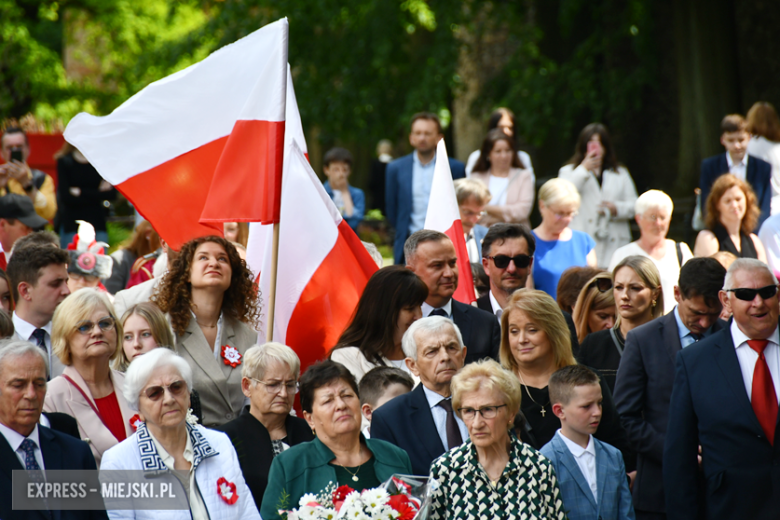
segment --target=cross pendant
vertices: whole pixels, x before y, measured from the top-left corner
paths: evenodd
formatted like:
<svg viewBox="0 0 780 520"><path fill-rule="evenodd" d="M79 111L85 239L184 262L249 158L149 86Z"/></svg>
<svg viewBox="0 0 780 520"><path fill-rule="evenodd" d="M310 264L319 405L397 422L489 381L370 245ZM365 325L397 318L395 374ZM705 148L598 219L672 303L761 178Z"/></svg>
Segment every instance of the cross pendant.
<svg viewBox="0 0 780 520"><path fill-rule="evenodd" d="M542 407L540 412L543 418L545 417L546 411L544 407Z"/></svg>

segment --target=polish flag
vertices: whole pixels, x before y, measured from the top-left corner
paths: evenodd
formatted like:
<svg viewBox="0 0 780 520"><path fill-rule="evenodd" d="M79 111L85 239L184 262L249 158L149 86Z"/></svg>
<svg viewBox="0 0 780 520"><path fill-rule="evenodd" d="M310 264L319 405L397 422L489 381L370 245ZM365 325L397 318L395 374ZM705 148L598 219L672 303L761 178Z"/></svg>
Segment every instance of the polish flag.
<svg viewBox="0 0 780 520"><path fill-rule="evenodd" d="M222 221L250 221L277 222L279 216L285 116L288 22L283 18L215 52L201 62L147 86L107 116L98 117L83 113L76 116L65 130L65 139L79 149L103 177L117 187L175 250L192 238L209 234L222 235Z"/></svg>
<svg viewBox="0 0 780 520"><path fill-rule="evenodd" d="M350 321L366 283L378 267L361 242L343 218L324 189L295 140L285 155L280 223L275 313L273 325L266 322L267 312L261 318L260 333L264 338L267 327L274 326L273 339L292 347L301 359L302 369L326 356ZM267 305L270 286L271 247L261 243L264 254L262 266L249 265L255 273L259 272L259 287L263 305ZM248 251L257 237L255 230L260 226L254 225L250 229Z"/></svg>
<svg viewBox="0 0 780 520"><path fill-rule="evenodd" d="M442 138L437 145L436 159L432 184L424 228L445 233L452 241L456 249L458 273L458 286L452 298L469 305L476 300L476 296L466 243L445 144Z"/></svg>

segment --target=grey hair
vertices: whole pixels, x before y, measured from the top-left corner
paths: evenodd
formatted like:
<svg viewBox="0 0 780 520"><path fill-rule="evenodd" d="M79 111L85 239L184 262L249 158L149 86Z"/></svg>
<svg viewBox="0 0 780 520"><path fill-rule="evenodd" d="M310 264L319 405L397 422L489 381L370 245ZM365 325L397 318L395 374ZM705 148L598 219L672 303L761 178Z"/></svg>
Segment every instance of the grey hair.
<svg viewBox="0 0 780 520"><path fill-rule="evenodd" d="M20 357L31 353L37 355L43 360L46 374L49 375L49 362L47 354L39 347L27 341L21 340L7 340L0 342L0 373L2 373L3 362L8 358L13 357Z"/></svg>
<svg viewBox="0 0 780 520"><path fill-rule="evenodd" d="M647 211L655 208L666 209L671 217L674 207L672 199L663 191L653 189L645 192L638 197L635 203L635 214L644 216Z"/></svg>
<svg viewBox="0 0 780 520"><path fill-rule="evenodd" d="M155 370L162 367L171 366L175 367L187 385L187 389L191 392L193 388L193 380L192 369L184 359L172 351L166 348L157 348L141 356L136 357L131 363L125 375L123 393L125 398L132 409L137 410L140 394Z"/></svg>
<svg viewBox="0 0 780 520"><path fill-rule="evenodd" d="M261 379L269 365L274 362L279 362L287 365L297 381L300 375L300 360L296 353L288 346L277 342L270 342L262 345L256 345L248 349L244 354L242 360L242 377Z"/></svg>
<svg viewBox="0 0 780 520"><path fill-rule="evenodd" d="M759 271L763 271L769 274L773 280L773 284L778 285L778 279L769 267L763 262L759 260L750 258L737 258L730 266L727 271L724 281L723 290L733 289L733 280L736 272L740 270L751 272Z"/></svg>
<svg viewBox="0 0 780 520"><path fill-rule="evenodd" d="M430 316L415 321L404 334L402 340L402 348L406 357L411 358L416 361L418 357L418 348L416 334L419 332L438 332L448 326L452 328L456 335L461 351L464 346L461 332L456 324L451 320L442 316Z"/></svg>
<svg viewBox="0 0 780 520"><path fill-rule="evenodd" d="M438 231L424 229L411 234L404 243L404 253L406 261L406 265L410 265L420 244L427 242L439 242L443 240L450 240L446 234Z"/></svg>

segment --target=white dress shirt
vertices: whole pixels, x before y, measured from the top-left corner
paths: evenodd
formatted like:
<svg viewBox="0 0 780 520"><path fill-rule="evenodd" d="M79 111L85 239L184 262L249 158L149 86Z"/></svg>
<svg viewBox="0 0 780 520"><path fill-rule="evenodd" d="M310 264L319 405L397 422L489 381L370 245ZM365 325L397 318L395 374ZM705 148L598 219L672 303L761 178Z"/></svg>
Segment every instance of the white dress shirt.
<svg viewBox="0 0 780 520"><path fill-rule="evenodd" d="M425 302L422 303L421 309L423 317L428 317L435 308ZM452 299L450 299L445 305L440 308L446 312L448 318L452 320Z"/></svg>
<svg viewBox="0 0 780 520"><path fill-rule="evenodd" d="M424 228L428 205L430 197L435 166L435 159L424 165L420 161L416 150L413 154L412 187L412 209L410 217L409 232L411 234Z"/></svg>
<svg viewBox="0 0 780 520"><path fill-rule="evenodd" d="M15 330L19 337L36 345L38 341L33 338L33 333L38 327L33 325L19 317L15 311L12 316L12 320ZM44 340L48 356L48 366L52 368L52 346L51 341L52 323L50 320L45 326L41 327L46 333ZM54 377L55 373L51 375Z"/></svg>
<svg viewBox="0 0 780 520"><path fill-rule="evenodd" d="M195 469L191 467L189 471L189 495L188 497L193 520L208 520L209 516L208 511L195 481ZM149 432L162 462L172 471L174 470L175 460L173 456L169 454L153 435ZM183 453L184 459L192 464L194 457L194 452L191 439L189 434L186 434L187 439L185 449ZM185 472L179 471L180 476Z"/></svg>
<svg viewBox="0 0 780 520"><path fill-rule="evenodd" d="M473 228L472 228L469 233L464 233L466 245L470 263L481 263L481 259L478 248L477 240L476 240Z"/></svg>
<svg viewBox="0 0 780 520"><path fill-rule="evenodd" d="M735 347L743 379L748 397L752 401L752 393L753 375L756 363L758 359L758 353L753 350L747 343L750 338L739 329L737 322L733 319L730 330ZM769 343L764 351L764 355L773 381L776 396L780 396L780 332L777 328L768 339Z"/></svg>
<svg viewBox="0 0 780 520"><path fill-rule="evenodd" d="M587 447L583 448L579 445L572 441L562 434L561 429L556 432L564 442L577 463L593 494L595 502L598 503L596 466L596 453L592 435L589 436L589 441Z"/></svg>
<svg viewBox="0 0 780 520"><path fill-rule="evenodd" d="M0 432L4 437L17 456L23 468L26 468L24 451L20 447L23 441L27 438L34 442L35 446L34 453L35 458L41 470L45 470L44 462L40 446L38 426L36 423L32 432L26 438L14 430L0 423Z"/></svg>
<svg viewBox="0 0 780 520"><path fill-rule="evenodd" d="M682 348L685 348L690 345L696 342L696 339L692 335L690 331L681 320L677 306L675 306L673 311L676 321L678 329L678 334Z"/></svg>
<svg viewBox="0 0 780 520"><path fill-rule="evenodd" d="M441 401L450 398L445 398L439 394L429 389L423 385L423 390L431 410L432 415L438 434L446 451L448 451L456 446L448 446L447 440L446 427L447 413L442 407L438 406ZM469 438L468 430L463 421L455 413L455 418L460 431L463 442Z"/></svg>
<svg viewBox="0 0 780 520"><path fill-rule="evenodd" d="M746 173L748 158L747 151L739 163L734 163L729 152L726 153L727 163L729 167L729 172L738 178L744 181L746 180Z"/></svg>
<svg viewBox="0 0 780 520"><path fill-rule="evenodd" d="M500 320L503 313L503 310L499 303L498 303L491 290L489 293L489 299L494 315Z"/></svg>

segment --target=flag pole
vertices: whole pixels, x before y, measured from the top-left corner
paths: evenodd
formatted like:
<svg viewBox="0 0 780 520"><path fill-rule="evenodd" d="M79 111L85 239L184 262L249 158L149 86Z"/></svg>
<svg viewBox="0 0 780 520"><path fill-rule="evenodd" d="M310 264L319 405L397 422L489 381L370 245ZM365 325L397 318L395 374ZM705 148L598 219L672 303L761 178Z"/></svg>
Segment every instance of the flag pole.
<svg viewBox="0 0 780 520"><path fill-rule="evenodd" d="M273 223L273 231L270 276L270 291L268 303L268 314L266 336L266 342L273 341L274 320L277 278L278 253L279 245L279 222Z"/></svg>

